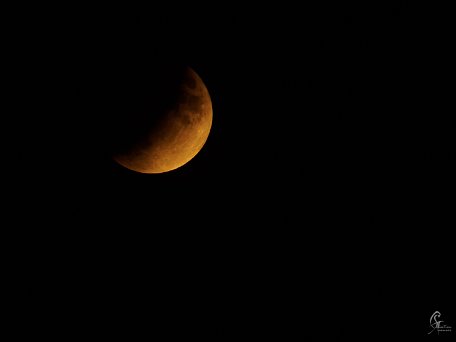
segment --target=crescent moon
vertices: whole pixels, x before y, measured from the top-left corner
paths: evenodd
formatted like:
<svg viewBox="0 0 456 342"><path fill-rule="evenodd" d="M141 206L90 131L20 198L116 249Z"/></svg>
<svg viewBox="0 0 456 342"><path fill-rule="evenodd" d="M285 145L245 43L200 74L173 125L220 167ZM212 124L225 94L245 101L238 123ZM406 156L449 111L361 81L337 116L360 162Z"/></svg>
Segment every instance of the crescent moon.
<svg viewBox="0 0 456 342"><path fill-rule="evenodd" d="M141 127L147 134L138 134L136 141L125 146L113 155L113 159L122 166L137 172L151 174L162 173L174 170L184 165L194 158L202 148L207 140L211 129L213 116L211 99L208 91L202 80L192 68L185 68L178 86L172 95L175 100L170 106L158 114L159 120L142 120L151 127ZM134 135L133 131L125 134ZM158 113L149 113L153 116Z"/></svg>

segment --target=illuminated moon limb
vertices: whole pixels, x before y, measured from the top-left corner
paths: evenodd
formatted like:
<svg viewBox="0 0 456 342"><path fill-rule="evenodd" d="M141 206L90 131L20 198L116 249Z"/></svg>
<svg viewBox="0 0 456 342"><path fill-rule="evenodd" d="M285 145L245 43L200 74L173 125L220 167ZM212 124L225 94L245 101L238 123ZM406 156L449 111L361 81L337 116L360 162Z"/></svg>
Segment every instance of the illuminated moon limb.
<svg viewBox="0 0 456 342"><path fill-rule="evenodd" d="M202 148L207 140L212 124L212 105L209 93L200 77L192 69L187 68L179 89L176 103L164 115L158 124L151 128L147 136L120 153L114 154L114 160L128 169L142 173L164 173L178 168L189 162Z"/></svg>

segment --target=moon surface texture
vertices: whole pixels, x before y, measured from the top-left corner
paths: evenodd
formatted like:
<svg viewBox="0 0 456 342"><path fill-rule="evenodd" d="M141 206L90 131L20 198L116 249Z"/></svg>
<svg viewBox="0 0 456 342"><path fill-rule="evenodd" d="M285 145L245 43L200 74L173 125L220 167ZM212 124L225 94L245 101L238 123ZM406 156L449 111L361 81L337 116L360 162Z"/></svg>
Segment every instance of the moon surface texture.
<svg viewBox="0 0 456 342"><path fill-rule="evenodd" d="M155 94L142 94L142 102L141 113L136 113L138 107L133 105L131 113L118 133L127 139L119 138L121 142L112 158L121 165L131 170L148 174L163 173L179 168L191 160L201 150L209 135L212 123L212 104L207 88L199 76L192 69L187 67L174 78L172 86L159 86L159 91L154 91ZM157 104L148 102L161 102Z"/></svg>

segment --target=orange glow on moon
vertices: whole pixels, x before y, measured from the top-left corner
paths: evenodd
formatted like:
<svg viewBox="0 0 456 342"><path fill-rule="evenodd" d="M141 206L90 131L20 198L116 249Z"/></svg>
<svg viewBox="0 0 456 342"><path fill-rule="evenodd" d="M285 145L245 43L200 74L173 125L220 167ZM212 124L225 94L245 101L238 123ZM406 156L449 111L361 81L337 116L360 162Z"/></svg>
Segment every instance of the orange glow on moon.
<svg viewBox="0 0 456 342"><path fill-rule="evenodd" d="M167 172L178 168L189 162L203 147L208 137L212 124L212 105L209 93L201 78L192 69L187 68L179 89L176 103L164 115L158 124L151 128L147 136L136 143L126 150L113 156L114 160L121 165L133 171L150 174Z"/></svg>

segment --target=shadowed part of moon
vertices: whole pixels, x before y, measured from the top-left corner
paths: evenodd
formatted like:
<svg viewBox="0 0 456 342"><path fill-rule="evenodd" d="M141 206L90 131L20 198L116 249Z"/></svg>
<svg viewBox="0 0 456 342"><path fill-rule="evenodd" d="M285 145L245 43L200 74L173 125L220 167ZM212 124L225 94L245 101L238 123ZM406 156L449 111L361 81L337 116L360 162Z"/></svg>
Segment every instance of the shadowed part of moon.
<svg viewBox="0 0 456 342"><path fill-rule="evenodd" d="M134 104L125 104L125 110L129 112L118 124L116 147L113 158L121 165L129 169L143 173L161 173L176 169L190 161L201 149L207 140L212 124L212 105L208 91L200 77L191 68L185 68L178 72L165 77L167 81L155 88L149 87L151 94L135 94Z"/></svg>

